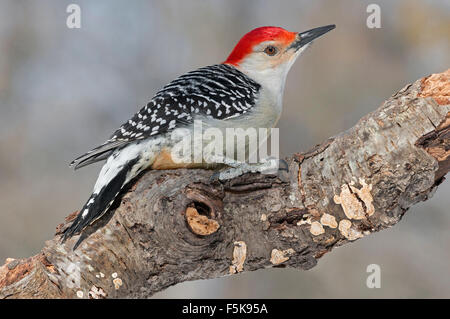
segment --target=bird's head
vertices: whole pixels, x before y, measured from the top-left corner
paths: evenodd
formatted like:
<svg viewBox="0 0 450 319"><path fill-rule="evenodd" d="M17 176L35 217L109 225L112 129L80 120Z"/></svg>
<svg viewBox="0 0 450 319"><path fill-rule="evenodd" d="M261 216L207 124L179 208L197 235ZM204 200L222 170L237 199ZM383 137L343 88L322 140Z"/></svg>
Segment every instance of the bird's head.
<svg viewBox="0 0 450 319"><path fill-rule="evenodd" d="M329 25L316 28L301 33L295 32L291 32L279 27L263 27L257 28L249 32L242 37L224 63L233 65L246 74L259 82L268 82L269 85L278 83L270 83L279 80L283 86L288 72L292 65L298 57L311 43L315 39L335 28L335 25Z"/></svg>

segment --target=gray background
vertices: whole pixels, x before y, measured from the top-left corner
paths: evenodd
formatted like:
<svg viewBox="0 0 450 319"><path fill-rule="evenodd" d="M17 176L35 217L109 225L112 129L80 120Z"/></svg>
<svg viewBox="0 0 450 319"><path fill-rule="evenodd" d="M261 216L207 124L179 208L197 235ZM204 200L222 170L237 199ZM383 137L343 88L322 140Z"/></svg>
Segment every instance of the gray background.
<svg viewBox="0 0 450 319"><path fill-rule="evenodd" d="M121 124L148 101L157 90L180 74L202 66L222 62L242 35L255 27L275 24L292 31L301 31L335 22L337 28L316 42L295 64L288 77L285 94L283 115L279 123L282 156L302 151L351 126L362 116L375 109L387 98L406 84L430 73L443 71L450 66L449 42L450 36L450 1L376 1L381 7L382 29L369 29L365 26L367 1L71 1L82 6L82 28L74 31L66 27L68 1L26 1L0 0L0 262L7 257L21 258L38 253L45 240L52 237L56 226L68 214L80 208L89 195L100 168L99 164L74 172L66 166L72 159L104 141ZM306 272L289 269L270 269L212 280L183 283L170 288L154 297L256 297L291 298L314 297L450 297L449 200L450 183L446 180L430 201L415 206L396 227L364 238L325 255L314 269ZM367 264L380 264L382 273L381 289L368 289L365 284Z"/></svg>

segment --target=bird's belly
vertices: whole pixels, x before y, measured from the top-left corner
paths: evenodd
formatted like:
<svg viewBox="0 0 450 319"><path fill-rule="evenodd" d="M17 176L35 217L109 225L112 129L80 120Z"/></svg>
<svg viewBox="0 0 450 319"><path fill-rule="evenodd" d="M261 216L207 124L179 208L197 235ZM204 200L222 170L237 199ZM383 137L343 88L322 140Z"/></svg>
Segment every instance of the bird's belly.
<svg viewBox="0 0 450 319"><path fill-rule="evenodd" d="M160 170L170 169L187 168L208 168L214 165L207 165L203 160L200 162L196 162L192 160L188 161L179 161L174 158L171 148L163 148L155 158L153 162L150 167L151 169Z"/></svg>
<svg viewBox="0 0 450 319"><path fill-rule="evenodd" d="M271 135L271 130L276 124L281 114L281 108L268 101L266 104L262 102L250 111L242 115L225 120L218 120L206 118L201 118L202 122L203 132L207 132L210 129L214 129L224 137L221 140L216 138L212 142L210 138L206 139L202 138L203 144L208 143L210 148L221 149L226 158L231 158L235 160L245 161L254 160L255 154Z"/></svg>
<svg viewBox="0 0 450 319"><path fill-rule="evenodd" d="M254 161L257 156L259 149L266 141L270 136L272 128L276 125L281 113L281 106L276 104L271 100L262 96L260 102L256 105L248 112L235 117L224 120L219 120L200 115L194 118L194 125L189 126L185 131L178 134L167 134L166 139L167 143L163 146L155 157L150 166L153 169L199 168L200 167L215 167L214 161L218 158L226 158L241 161ZM181 156L179 156L178 150L182 149L179 144L185 142L187 138L190 146L188 152L190 156L184 157L185 153Z"/></svg>

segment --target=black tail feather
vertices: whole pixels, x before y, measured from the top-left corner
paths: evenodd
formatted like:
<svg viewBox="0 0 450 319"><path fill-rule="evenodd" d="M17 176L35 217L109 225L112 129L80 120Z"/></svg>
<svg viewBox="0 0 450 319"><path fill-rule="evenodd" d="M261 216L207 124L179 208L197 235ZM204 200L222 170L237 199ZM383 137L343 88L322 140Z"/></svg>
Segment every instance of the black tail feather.
<svg viewBox="0 0 450 319"><path fill-rule="evenodd" d="M114 202L117 196L121 191L127 182L127 174L137 162L140 158L135 158L124 165L109 183L102 188L98 194L94 193L92 194L77 216L73 223L64 231L62 238L62 242L83 231L86 227L94 222L105 214ZM79 241L73 249L77 247L80 241Z"/></svg>
<svg viewBox="0 0 450 319"><path fill-rule="evenodd" d="M117 148L123 146L127 141L118 140L116 141L109 141L95 148L81 156L72 161L69 166L73 167L77 169L105 159Z"/></svg>
<svg viewBox="0 0 450 319"><path fill-rule="evenodd" d="M77 161L76 163L74 162L71 163L71 166L74 166L75 171L76 170L89 165L106 159L113 153L115 149L114 149L93 155L91 157L85 158L82 160Z"/></svg>

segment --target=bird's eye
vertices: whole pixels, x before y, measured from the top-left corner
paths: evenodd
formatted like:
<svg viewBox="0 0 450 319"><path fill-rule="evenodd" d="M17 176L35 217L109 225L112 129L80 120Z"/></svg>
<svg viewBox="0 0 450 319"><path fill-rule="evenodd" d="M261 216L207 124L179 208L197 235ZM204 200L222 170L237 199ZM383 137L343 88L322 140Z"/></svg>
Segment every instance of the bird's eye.
<svg viewBox="0 0 450 319"><path fill-rule="evenodd" d="M265 53L270 56L274 56L277 52L277 48L273 46L267 46L264 50Z"/></svg>

